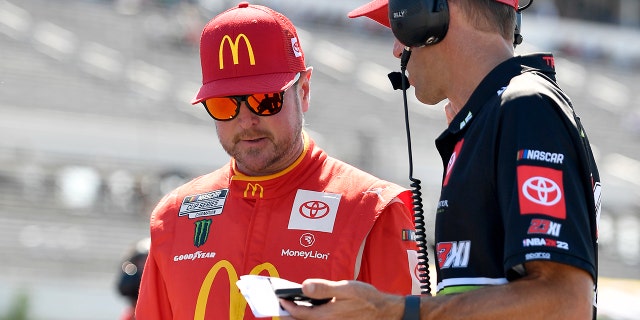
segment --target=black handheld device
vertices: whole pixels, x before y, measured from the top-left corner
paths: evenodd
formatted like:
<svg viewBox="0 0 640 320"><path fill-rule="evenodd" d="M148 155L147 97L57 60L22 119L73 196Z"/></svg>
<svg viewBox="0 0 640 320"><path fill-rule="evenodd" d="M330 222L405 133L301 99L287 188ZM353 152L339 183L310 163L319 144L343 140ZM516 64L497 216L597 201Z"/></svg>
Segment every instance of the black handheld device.
<svg viewBox="0 0 640 320"><path fill-rule="evenodd" d="M297 287L298 288L283 288L275 289L274 291L277 297L283 299L295 302L299 302L314 305L319 305L324 304L332 300L332 298L319 299L315 299L308 297L304 295L301 288Z"/></svg>

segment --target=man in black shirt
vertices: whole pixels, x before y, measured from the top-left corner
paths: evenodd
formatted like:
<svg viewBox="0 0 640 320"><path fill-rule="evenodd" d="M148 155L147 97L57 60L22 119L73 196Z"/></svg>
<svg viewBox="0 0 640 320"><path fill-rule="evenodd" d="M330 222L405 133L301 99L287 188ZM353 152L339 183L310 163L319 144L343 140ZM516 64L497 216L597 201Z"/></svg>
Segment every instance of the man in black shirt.
<svg viewBox="0 0 640 320"><path fill-rule="evenodd" d="M600 210L600 179L587 137L569 99L556 83L554 59L551 54L514 55L514 45L520 42L516 20L517 0L388 0L375 0L351 12L350 17L367 16L392 29L396 38L393 55L407 59L408 78L418 100L426 104L434 104L447 99L445 110L449 127L435 140L445 168L436 220L437 296L405 297L384 294L369 285L356 282L304 281L303 292L314 298L336 297L330 304L307 308L283 302L284 307L297 319L443 319L456 318L491 319L595 319L597 268L597 223Z"/></svg>

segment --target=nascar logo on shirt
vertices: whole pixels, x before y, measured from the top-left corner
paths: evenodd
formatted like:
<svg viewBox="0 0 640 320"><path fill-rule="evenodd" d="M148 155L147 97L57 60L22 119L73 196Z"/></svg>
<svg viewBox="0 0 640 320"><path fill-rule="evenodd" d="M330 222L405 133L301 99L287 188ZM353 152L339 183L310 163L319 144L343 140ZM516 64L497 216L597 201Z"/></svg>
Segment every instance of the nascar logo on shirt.
<svg viewBox="0 0 640 320"><path fill-rule="evenodd" d="M544 167L522 165L517 167L517 175L520 210L520 215L531 214L541 214L560 219L566 219L566 209L564 197L563 178L562 171Z"/></svg>
<svg viewBox="0 0 640 320"><path fill-rule="evenodd" d="M289 219L288 229L315 231L327 232L332 233L341 197L341 194L326 193L299 189L296 194Z"/></svg>
<svg viewBox="0 0 640 320"><path fill-rule="evenodd" d="M228 194L228 189L217 190L200 194L186 196L183 200L178 215L183 216L188 215L189 219L193 219L210 216L221 214Z"/></svg>
<svg viewBox="0 0 640 320"><path fill-rule="evenodd" d="M555 164L563 164L564 158L564 154L560 153L555 153L537 150L522 149L517 152L517 160L534 160L547 162Z"/></svg>

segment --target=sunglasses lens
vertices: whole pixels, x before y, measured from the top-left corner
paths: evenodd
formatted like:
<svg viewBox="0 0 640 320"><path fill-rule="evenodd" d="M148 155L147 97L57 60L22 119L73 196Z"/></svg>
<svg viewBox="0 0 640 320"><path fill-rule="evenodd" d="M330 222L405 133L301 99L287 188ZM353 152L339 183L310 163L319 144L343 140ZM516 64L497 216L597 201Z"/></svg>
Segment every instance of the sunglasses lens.
<svg viewBox="0 0 640 320"><path fill-rule="evenodd" d="M215 98L211 98L206 100L205 105L208 112L214 119L222 121L233 119L237 114L238 104L234 99L227 97L219 97Z"/></svg>
<svg viewBox="0 0 640 320"><path fill-rule="evenodd" d="M248 96L246 100L248 105L252 110L255 114L265 116L277 114L282 109L284 93L271 93L269 94L256 94Z"/></svg>
<svg viewBox="0 0 640 320"><path fill-rule="evenodd" d="M257 94L246 96L220 97L210 98L206 100L204 104L209 114L215 119L221 121L231 120L237 116L239 111L238 101L244 101L249 108L255 115L266 116L274 115L281 111L283 103L284 92L279 93L263 94Z"/></svg>

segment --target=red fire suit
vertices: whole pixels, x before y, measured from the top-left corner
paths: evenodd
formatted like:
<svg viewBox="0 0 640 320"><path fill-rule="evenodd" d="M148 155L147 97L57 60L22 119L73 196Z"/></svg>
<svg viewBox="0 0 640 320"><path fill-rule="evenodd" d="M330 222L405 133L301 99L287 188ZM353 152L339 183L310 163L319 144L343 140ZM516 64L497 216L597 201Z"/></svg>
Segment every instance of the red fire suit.
<svg viewBox="0 0 640 320"><path fill-rule="evenodd" d="M246 274L268 275L298 282L311 278L324 278L334 280L355 279L370 283L383 291L401 294L420 293L416 269L417 262L414 229L409 191L389 182L384 181L329 156L305 135L305 149L293 164L281 172L269 176L251 177L237 171L234 160L217 171L197 178L166 195L158 204L151 216L151 250L144 270L136 314L138 319L255 319L235 284L239 276Z"/></svg>

